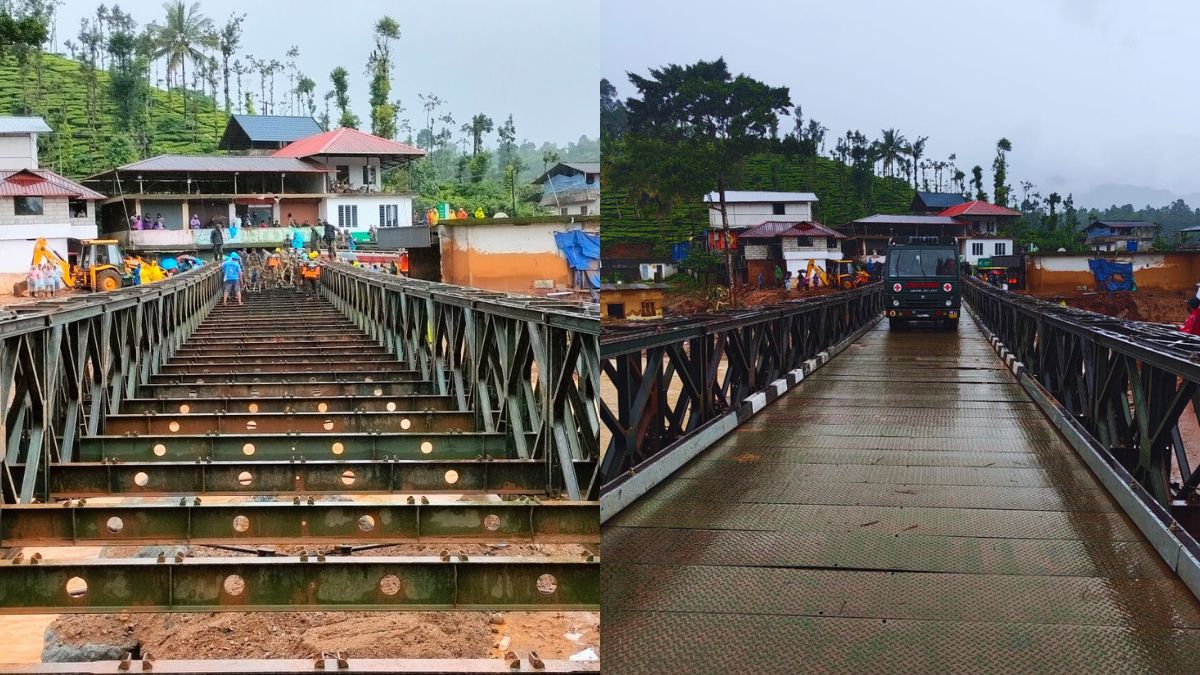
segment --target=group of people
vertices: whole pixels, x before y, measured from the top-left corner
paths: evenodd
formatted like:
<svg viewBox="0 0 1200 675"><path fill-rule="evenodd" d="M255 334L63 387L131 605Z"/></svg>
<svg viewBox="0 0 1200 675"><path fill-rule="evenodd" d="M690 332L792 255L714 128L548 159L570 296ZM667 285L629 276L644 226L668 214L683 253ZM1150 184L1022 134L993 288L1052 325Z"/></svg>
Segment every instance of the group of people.
<svg viewBox="0 0 1200 675"><path fill-rule="evenodd" d="M31 265L27 275L27 284L30 297L39 297L43 298L54 297L61 291L65 290L66 286L62 268L59 265L46 261L39 264Z"/></svg>
<svg viewBox="0 0 1200 675"><path fill-rule="evenodd" d="M135 214L130 219L130 228L133 230L159 230L166 229L164 216L159 212L153 220L148 215L144 217L140 214Z"/></svg>
<svg viewBox="0 0 1200 675"><path fill-rule="evenodd" d="M464 207L460 207L456 210L450 208L448 217L444 220L464 220L471 217ZM437 225L439 221L443 220L437 208L431 208L425 214L428 225L433 226ZM473 217L477 219L485 219L486 215L482 207L478 207L474 212Z"/></svg>
<svg viewBox="0 0 1200 675"><path fill-rule="evenodd" d="M306 251L280 248L267 252L248 251L244 255L234 252L224 255L220 261L224 286L222 303L227 305L231 296L238 305L243 304L242 291L257 292L267 289L277 289L293 287L312 298L318 296L318 283L320 276L320 253L315 250Z"/></svg>

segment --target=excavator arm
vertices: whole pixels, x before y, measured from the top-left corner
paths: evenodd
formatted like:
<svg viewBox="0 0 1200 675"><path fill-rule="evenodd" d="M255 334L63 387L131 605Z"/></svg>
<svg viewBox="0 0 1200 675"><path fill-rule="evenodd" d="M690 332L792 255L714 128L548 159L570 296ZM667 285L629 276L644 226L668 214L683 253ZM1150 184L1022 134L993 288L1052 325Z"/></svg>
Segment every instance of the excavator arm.
<svg viewBox="0 0 1200 675"><path fill-rule="evenodd" d="M35 243L32 258L32 265L38 265L47 260L60 268L62 278L66 286L74 288L76 281L72 273L71 267L68 261L63 258L49 246L45 238L39 238Z"/></svg>
<svg viewBox="0 0 1200 675"><path fill-rule="evenodd" d="M815 273L820 280L823 286L829 286L829 281L827 275L819 266L817 266L814 259L810 259L805 274L805 276L810 278Z"/></svg>

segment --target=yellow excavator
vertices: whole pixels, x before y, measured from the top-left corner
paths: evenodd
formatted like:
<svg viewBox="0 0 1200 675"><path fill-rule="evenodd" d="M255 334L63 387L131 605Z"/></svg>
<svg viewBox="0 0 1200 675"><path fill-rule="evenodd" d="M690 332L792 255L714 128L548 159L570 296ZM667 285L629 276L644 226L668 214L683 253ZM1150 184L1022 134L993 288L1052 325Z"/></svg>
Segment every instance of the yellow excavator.
<svg viewBox="0 0 1200 675"><path fill-rule="evenodd" d="M830 260L826 262L830 269L828 273L816 264L815 259L810 259L805 273L806 277L811 279L814 275L821 280L822 285L849 289L869 283L869 276L865 271L855 270L854 261L845 259L834 261Z"/></svg>
<svg viewBox="0 0 1200 675"><path fill-rule="evenodd" d="M66 287L96 291L114 291L130 283L130 274L126 267L124 255L116 240L108 239L95 239L79 240L78 263L73 265L51 248L45 238L39 238L35 243L31 264L38 265L47 261L56 266L62 271L62 276Z"/></svg>

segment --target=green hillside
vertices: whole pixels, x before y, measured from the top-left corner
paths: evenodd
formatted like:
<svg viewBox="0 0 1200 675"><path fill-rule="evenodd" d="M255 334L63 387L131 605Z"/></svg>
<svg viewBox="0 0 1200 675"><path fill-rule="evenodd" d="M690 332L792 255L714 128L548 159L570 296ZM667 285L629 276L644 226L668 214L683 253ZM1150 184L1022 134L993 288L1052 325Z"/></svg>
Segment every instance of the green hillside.
<svg viewBox="0 0 1200 675"><path fill-rule="evenodd" d="M94 129L89 125L87 79L83 65L77 61L49 54L42 54L40 68L36 64L36 54L24 68L13 55L0 58L0 115L37 115L43 117L56 133L39 139L41 165L73 178L79 178L111 168L115 150L113 139L119 136L115 115L117 109L109 90L108 72L97 71L97 111ZM214 110L210 97L189 94L186 122L183 113L183 100L179 93L151 88L149 156L167 153L190 154L213 154L228 118L222 110ZM197 111L193 125L193 108Z"/></svg>
<svg viewBox="0 0 1200 675"><path fill-rule="evenodd" d="M789 158L779 154L767 153L753 156L747 160L740 180L729 186L733 190L809 191L815 193L819 199L814 216L823 224L837 226L876 213L906 213L915 194L910 184L899 178L869 177L869 187L860 192L852 183L852 168L833 160L820 157ZM612 189L606 185L602 191L602 218L601 237L603 242L652 242L667 243L684 241L708 227L707 208L700 202L678 206L670 218L658 218L654 213L643 213L629 203L624 192Z"/></svg>

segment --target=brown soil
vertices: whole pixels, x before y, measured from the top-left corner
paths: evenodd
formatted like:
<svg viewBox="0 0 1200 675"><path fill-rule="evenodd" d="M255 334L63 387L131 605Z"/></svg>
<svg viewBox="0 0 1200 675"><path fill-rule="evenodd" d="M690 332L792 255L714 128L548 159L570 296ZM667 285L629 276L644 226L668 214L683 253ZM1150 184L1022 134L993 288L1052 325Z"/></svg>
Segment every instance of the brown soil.
<svg viewBox="0 0 1200 675"><path fill-rule="evenodd" d="M787 291L781 288L766 288L759 290L749 286L738 287L736 294L737 304L739 308L769 305L837 292L837 290L826 287L801 291L797 290ZM708 288L688 291L668 291L664 299L664 312L671 315L679 315L699 313L715 310L716 306ZM720 309L728 309L728 303L725 298L720 301Z"/></svg>
<svg viewBox="0 0 1200 675"><path fill-rule="evenodd" d="M1055 301L1062 299L1070 306L1124 319L1181 325L1187 317L1186 301L1189 296L1185 293L1148 289L1127 292L1078 292L1072 295L1038 295L1044 299Z"/></svg>

